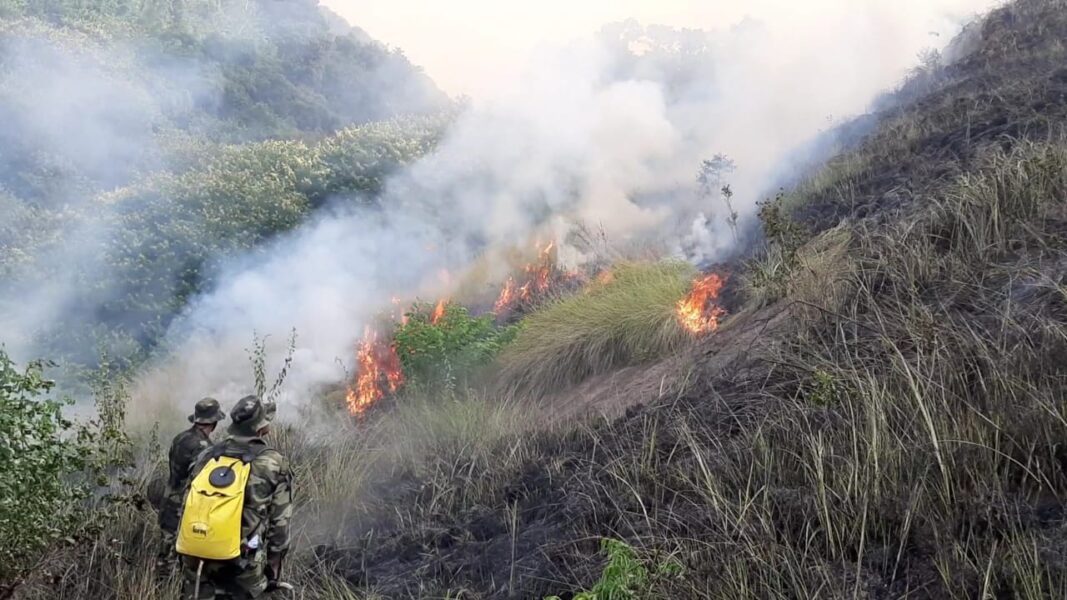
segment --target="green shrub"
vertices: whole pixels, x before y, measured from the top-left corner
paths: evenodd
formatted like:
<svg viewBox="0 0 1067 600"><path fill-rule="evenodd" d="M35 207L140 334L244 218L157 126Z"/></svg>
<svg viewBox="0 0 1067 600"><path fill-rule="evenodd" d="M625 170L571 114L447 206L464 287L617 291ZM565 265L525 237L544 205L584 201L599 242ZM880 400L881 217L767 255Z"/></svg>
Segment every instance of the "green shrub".
<svg viewBox="0 0 1067 600"><path fill-rule="evenodd" d="M601 549L608 557L608 562L603 571L601 577L594 585L590 591L581 592L573 596L574 600L628 600L648 597L650 583L654 578L675 576L681 573L683 567L675 560L667 560L656 565L654 572L650 573L648 569L636 555L633 549L625 543L616 539L604 538L601 543ZM545 600L560 600L559 596L552 596Z"/></svg>
<svg viewBox="0 0 1067 600"><path fill-rule="evenodd" d="M509 387L531 392L546 392L577 383L590 376L617 368L656 359L679 349L691 338L680 325L675 312L678 301L687 294L696 272L692 265L676 262L621 264L612 269L610 281L594 283L582 293L560 299L529 315L523 320L515 341L501 354L502 380Z"/></svg>
<svg viewBox="0 0 1067 600"><path fill-rule="evenodd" d="M434 305L418 305L409 313L407 322L399 327L394 338L407 385L416 391L434 394L444 393L451 394L461 385L465 385L476 372L494 358L501 349L514 338L516 327L497 327L491 314L473 318L465 306L450 302L445 304L439 317L434 318Z"/></svg>
<svg viewBox="0 0 1067 600"><path fill-rule="evenodd" d="M55 540L68 535L76 528L81 515L81 508L91 489L79 476L92 461L94 436L89 428L77 425L63 416L62 407L70 403L44 397L54 384L43 376L44 363L34 362L20 371L6 354L0 350L0 583L0 592L7 585L17 585L19 578L32 567L39 554Z"/></svg>

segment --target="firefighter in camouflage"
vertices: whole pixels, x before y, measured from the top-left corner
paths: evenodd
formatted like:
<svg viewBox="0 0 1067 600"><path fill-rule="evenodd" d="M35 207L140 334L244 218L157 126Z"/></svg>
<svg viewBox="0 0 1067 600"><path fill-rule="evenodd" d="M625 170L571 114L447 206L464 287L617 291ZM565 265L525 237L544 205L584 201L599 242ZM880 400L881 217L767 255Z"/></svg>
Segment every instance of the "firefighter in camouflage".
<svg viewBox="0 0 1067 600"><path fill-rule="evenodd" d="M178 517L184 496L184 491L189 482L189 471L200 452L211 445L210 435L215 430L217 423L226 417L225 413L221 410L218 401L212 398L204 398L195 404L194 413L187 418L193 424L190 428L178 434L173 440L169 450L169 475L159 514L162 541L159 553L160 571L169 571L174 565L176 556L174 551L176 534L179 523Z"/></svg>
<svg viewBox="0 0 1067 600"><path fill-rule="evenodd" d="M269 447L264 439L276 410L276 405L261 401L257 396L246 396L231 409L231 420L226 439L200 453L189 474L190 481L215 453L222 452L228 455L254 455L245 492L241 524L241 557L230 561L203 561L190 557L183 557L183 597L210 600L225 598L241 599L262 597L266 592L289 588L279 580L283 560L289 549L290 541L289 523L292 511L292 480L288 460L277 451Z"/></svg>

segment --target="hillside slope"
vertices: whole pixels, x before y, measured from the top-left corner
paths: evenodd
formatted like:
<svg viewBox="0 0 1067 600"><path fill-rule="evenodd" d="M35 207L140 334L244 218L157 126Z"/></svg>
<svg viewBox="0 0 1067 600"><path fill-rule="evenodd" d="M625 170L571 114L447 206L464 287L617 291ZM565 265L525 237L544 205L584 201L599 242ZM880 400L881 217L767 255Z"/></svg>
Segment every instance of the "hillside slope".
<svg viewBox="0 0 1067 600"><path fill-rule="evenodd" d="M124 365L137 362L150 352L189 298L209 287L220 264L294 228L328 200L370 205L388 174L432 149L448 121L451 101L398 51L391 50L308 0L215 1L125 0L91 3L52 0L6 3L0 8L0 212L0 321L8 348L23 360L42 355L92 366L103 352Z"/></svg>
<svg viewBox="0 0 1067 600"><path fill-rule="evenodd" d="M884 103L872 132L846 145L841 154L762 211L767 244L736 274L747 282L746 306L698 349L677 390L606 424L504 433L492 447L446 446L382 482L338 544L316 552L326 568L383 597L533 598L556 593L566 597L594 585L604 565L600 539L622 539L634 549L643 574L630 582L638 597L818 598L1047 598L1067 595L1064 436L1067 431L1063 360L1067 347L1067 89L1067 4L1061 0L1018 0L967 31L941 63L930 62ZM704 358L732 339L745 344L728 363Z"/></svg>

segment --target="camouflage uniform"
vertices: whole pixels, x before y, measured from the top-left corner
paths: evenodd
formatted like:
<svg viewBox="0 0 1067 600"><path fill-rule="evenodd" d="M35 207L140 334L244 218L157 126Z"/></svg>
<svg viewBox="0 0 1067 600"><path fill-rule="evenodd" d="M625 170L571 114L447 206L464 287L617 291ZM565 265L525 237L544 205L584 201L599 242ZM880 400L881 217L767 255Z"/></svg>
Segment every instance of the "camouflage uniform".
<svg viewBox="0 0 1067 600"><path fill-rule="evenodd" d="M240 401L232 412L234 421L225 440L201 453L191 473L197 473L217 453L235 456L254 454L246 487L242 516L242 557L229 561L205 561L192 557L183 557L184 577L183 598L193 598L199 581L199 599L206 600L225 598L245 599L261 597L277 574L270 575L269 563L283 559L289 549L290 541L289 523L292 511L291 475L288 461L277 451L268 447L265 441L254 433L273 417L273 405L262 405L254 396ZM258 537L257 549L249 548L249 542ZM255 407L248 406L254 401Z"/></svg>
<svg viewBox="0 0 1067 600"><path fill-rule="evenodd" d="M161 566L169 565L176 556L174 552L177 531L179 523L178 515L183 503L185 490L190 480L190 469L200 453L211 445L209 434L198 426L216 423L225 417L217 401L211 398L204 398L196 404L193 415L187 417L193 426L177 435L173 440L169 452L169 474L165 493L161 504L158 521L161 531L161 544L159 556Z"/></svg>

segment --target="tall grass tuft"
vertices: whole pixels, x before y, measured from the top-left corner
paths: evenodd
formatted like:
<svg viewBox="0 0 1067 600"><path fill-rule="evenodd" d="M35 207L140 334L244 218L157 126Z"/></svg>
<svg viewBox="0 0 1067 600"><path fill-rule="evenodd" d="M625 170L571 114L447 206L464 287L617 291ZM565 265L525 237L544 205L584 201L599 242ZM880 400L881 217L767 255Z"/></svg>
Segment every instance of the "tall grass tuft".
<svg viewBox="0 0 1067 600"><path fill-rule="evenodd" d="M661 357L682 348L690 338L680 325L675 314L676 303L687 294L696 272L690 265L674 262L621 264L614 267L607 282L593 284L583 293L561 299L526 317L515 340L500 356L502 382L510 388L535 395L575 384L590 376Z"/></svg>

